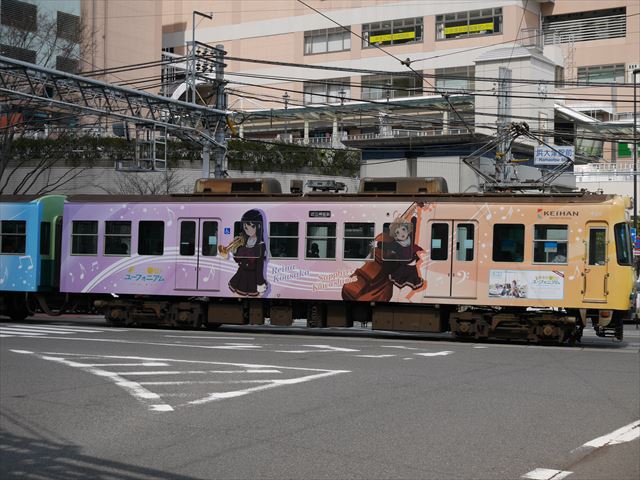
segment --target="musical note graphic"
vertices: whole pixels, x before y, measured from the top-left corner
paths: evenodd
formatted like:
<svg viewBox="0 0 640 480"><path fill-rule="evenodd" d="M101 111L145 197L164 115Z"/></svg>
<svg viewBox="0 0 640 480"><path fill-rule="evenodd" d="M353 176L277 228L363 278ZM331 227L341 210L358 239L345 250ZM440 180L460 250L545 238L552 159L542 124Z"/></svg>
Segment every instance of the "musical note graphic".
<svg viewBox="0 0 640 480"><path fill-rule="evenodd" d="M83 265L84 264L79 264L79 265L81 272L80 276L80 280L83 280L85 275L86 270L85 269Z"/></svg>
<svg viewBox="0 0 640 480"><path fill-rule="evenodd" d="M572 275L568 277L569 280L573 280L578 276L580 275L580 271L577 265L576 264L575 269Z"/></svg>
<svg viewBox="0 0 640 480"><path fill-rule="evenodd" d="M33 268L33 264L31 256L20 256L19 258L19 262L18 269L22 269L23 263L28 264L27 266L27 270L32 270Z"/></svg>
<svg viewBox="0 0 640 480"><path fill-rule="evenodd" d="M98 261L95 261L91 263L91 271L98 270L99 270L98 265Z"/></svg>
<svg viewBox="0 0 640 480"><path fill-rule="evenodd" d="M501 220L505 220L512 217L513 211L513 207L510 207L506 215L502 216L501 219Z"/></svg>
<svg viewBox="0 0 640 480"><path fill-rule="evenodd" d="M170 215L170 217L168 221L167 222L167 226L171 226L173 222L173 221L176 217L175 214L172 209L171 209L167 207L167 211Z"/></svg>
<svg viewBox="0 0 640 480"><path fill-rule="evenodd" d="M488 221L492 219L493 215L488 205L485 202L478 210L474 216L474 218L484 215L485 219ZM486 210L486 214L482 214L484 210Z"/></svg>
<svg viewBox="0 0 640 480"><path fill-rule="evenodd" d="M8 267L5 267L2 277L0 277L0 285L4 284L4 283L8 277Z"/></svg>
<svg viewBox="0 0 640 480"><path fill-rule="evenodd" d="M213 266L210 265L208 275L202 278L202 279L204 282L208 282L212 277L215 277L215 272Z"/></svg>

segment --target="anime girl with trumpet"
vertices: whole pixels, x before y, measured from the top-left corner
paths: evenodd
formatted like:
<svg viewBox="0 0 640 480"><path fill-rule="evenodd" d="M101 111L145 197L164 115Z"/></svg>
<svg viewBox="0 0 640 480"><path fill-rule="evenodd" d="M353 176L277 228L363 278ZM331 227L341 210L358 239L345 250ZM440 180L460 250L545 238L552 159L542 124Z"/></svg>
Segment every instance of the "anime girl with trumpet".
<svg viewBox="0 0 640 480"><path fill-rule="evenodd" d="M228 283L229 289L240 296L261 296L267 289L268 284L265 279L264 272L266 249L263 233L264 218L259 210L253 209L246 212L240 220L242 230L227 247L220 245L218 248L223 258L227 258L229 253L233 253L233 257L239 268Z"/></svg>

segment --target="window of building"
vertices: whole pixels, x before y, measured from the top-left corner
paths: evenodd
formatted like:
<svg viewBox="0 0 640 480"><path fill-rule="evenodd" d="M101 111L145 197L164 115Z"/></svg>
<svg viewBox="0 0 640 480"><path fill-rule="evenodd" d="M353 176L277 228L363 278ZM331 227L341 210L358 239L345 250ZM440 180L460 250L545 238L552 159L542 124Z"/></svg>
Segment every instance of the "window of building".
<svg viewBox="0 0 640 480"><path fill-rule="evenodd" d="M217 256L218 236L218 223L215 221L204 221L202 224L202 240L201 251L203 256Z"/></svg>
<svg viewBox="0 0 640 480"><path fill-rule="evenodd" d="M412 73L405 75L374 75L361 77L362 91L361 95L363 100L380 100L407 97L422 95L423 91L422 86L422 78Z"/></svg>
<svg viewBox="0 0 640 480"><path fill-rule="evenodd" d="M105 255L113 255L126 256L130 255L131 249L131 221L105 221L105 240L104 251Z"/></svg>
<svg viewBox="0 0 640 480"><path fill-rule="evenodd" d="M624 64L617 64L613 65L605 65L578 67L577 80L579 84L606 83L624 83L625 79L625 73Z"/></svg>
<svg viewBox="0 0 640 480"><path fill-rule="evenodd" d="M493 231L493 261L500 262L522 262L524 258L524 237L525 227L521 224L495 224Z"/></svg>
<svg viewBox="0 0 640 480"><path fill-rule="evenodd" d="M626 36L626 7L591 11L583 11L559 15L548 16L543 18L542 27L545 44L553 44L568 43L624 37Z"/></svg>
<svg viewBox="0 0 640 480"><path fill-rule="evenodd" d="M440 40L458 38L481 35L490 35L502 32L502 22L503 20L501 8L490 8L486 9L452 13L436 16L436 39Z"/></svg>
<svg viewBox="0 0 640 480"><path fill-rule="evenodd" d="M322 81L305 82L303 86L304 96L304 104L312 104L339 103L351 97L351 90L349 78L341 78Z"/></svg>
<svg viewBox="0 0 640 480"><path fill-rule="evenodd" d="M363 48L379 46L413 43L422 42L423 38L423 17L416 17L364 24L362 28Z"/></svg>
<svg viewBox="0 0 640 480"><path fill-rule="evenodd" d="M309 222L307 225L306 248L306 258L336 259L336 223L330 222Z"/></svg>
<svg viewBox="0 0 640 480"><path fill-rule="evenodd" d="M458 67L435 69L436 81L436 88L441 91L469 92L474 90L475 86L475 66L464 66Z"/></svg>
<svg viewBox="0 0 640 480"><path fill-rule="evenodd" d="M0 3L0 23L3 25L31 32L36 31L37 27L37 5L17 0L2 0Z"/></svg>
<svg viewBox="0 0 640 480"><path fill-rule="evenodd" d="M343 28L337 27L335 28L323 29L304 32L304 51L305 55L351 50L351 33Z"/></svg>
<svg viewBox="0 0 640 480"><path fill-rule="evenodd" d="M196 222L192 221L182 220L180 226L180 239L179 254L182 256L191 256L195 255L196 231Z"/></svg>
<svg viewBox="0 0 640 480"><path fill-rule="evenodd" d="M57 36L62 39L75 43L79 42L80 29L81 29L79 16L60 11L57 11Z"/></svg>
<svg viewBox="0 0 640 480"><path fill-rule="evenodd" d="M344 224L344 250L343 254L344 258L349 260L370 258L373 259L373 248L375 223L352 223L348 222Z"/></svg>
<svg viewBox="0 0 640 480"><path fill-rule="evenodd" d="M614 231L617 261L619 265L631 266L633 257L631 237L628 224L624 223L619 223L614 226Z"/></svg>
<svg viewBox="0 0 640 480"><path fill-rule="evenodd" d="M270 256L272 257L289 258L298 258L298 222L270 222L269 227L269 242Z"/></svg>
<svg viewBox="0 0 640 480"><path fill-rule="evenodd" d="M164 221L140 221L138 225L138 255L163 255L164 245Z"/></svg>
<svg viewBox="0 0 640 480"><path fill-rule="evenodd" d="M533 261L536 263L567 263L568 255L567 251L568 245L568 229L567 225L534 225Z"/></svg>
<svg viewBox="0 0 640 480"><path fill-rule="evenodd" d="M51 245L51 222L40 222L40 255L46 256L50 255Z"/></svg>
<svg viewBox="0 0 640 480"><path fill-rule="evenodd" d="M98 250L97 248L98 242L98 221L72 221L72 242L71 255L96 255Z"/></svg>
<svg viewBox="0 0 640 480"><path fill-rule="evenodd" d="M18 220L4 220L0 222L0 253L5 254L24 254L26 250L26 221Z"/></svg>
<svg viewBox="0 0 640 480"><path fill-rule="evenodd" d="M456 227L456 261L474 261L474 224L458 224Z"/></svg>
<svg viewBox="0 0 640 480"><path fill-rule="evenodd" d="M64 72L71 73L78 73L79 69L79 60L75 59L64 56L56 56L56 69Z"/></svg>
<svg viewBox="0 0 640 480"><path fill-rule="evenodd" d="M32 63L36 63L36 51L22 48L10 45L0 44L0 55L15 59L21 61Z"/></svg>
<svg viewBox="0 0 640 480"><path fill-rule="evenodd" d="M449 223L432 223L431 228L431 242L430 251L431 259L440 261L447 260L448 256L449 234Z"/></svg>

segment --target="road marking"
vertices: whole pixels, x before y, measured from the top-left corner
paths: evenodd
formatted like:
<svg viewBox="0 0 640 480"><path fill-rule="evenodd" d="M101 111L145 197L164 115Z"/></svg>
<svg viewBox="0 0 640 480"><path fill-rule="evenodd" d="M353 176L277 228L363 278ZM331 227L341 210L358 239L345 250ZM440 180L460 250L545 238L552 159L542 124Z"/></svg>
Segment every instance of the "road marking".
<svg viewBox="0 0 640 480"><path fill-rule="evenodd" d="M85 364L85 366L96 367L103 367L110 366L108 367L119 366L144 366L149 367L153 366L154 367L169 366L169 363L159 362L143 362L141 363L109 363L89 364Z"/></svg>
<svg viewBox="0 0 640 480"><path fill-rule="evenodd" d="M568 471L563 471L551 469L541 468L536 468L536 469L526 474L521 477L522 479L539 480L560 480L565 478L574 472Z"/></svg>
<svg viewBox="0 0 640 480"><path fill-rule="evenodd" d="M60 363L109 380L126 391L150 410L156 412L168 412L180 407L188 407L238 397L281 386L293 385L349 372L349 370L333 370L253 364L143 357L134 356L96 355L50 352L40 353L24 350L10 350L15 353L34 355L44 360ZM137 365L151 364L155 366L159 363L174 366L188 364L223 367L219 370L181 370L173 371L143 370L132 372L115 372L96 367L96 365L103 367L111 363L96 364L96 360L112 361L117 360L124 362L131 361L138 361ZM232 378L228 380L192 380L187 377L193 374L214 376L230 372L237 375L271 374L269 378L260 379ZM184 386L220 386L224 391L208 391L202 392L197 389L183 392L170 391L156 392L149 390L147 386L167 387ZM188 379L171 382L139 382L131 380L128 376L158 376L167 374L183 375ZM171 405L163 395L172 399L197 396L198 398L178 404ZM229 390L229 386L246 386L253 383L253 387ZM87 364L79 360L88 360ZM122 365L119 361L116 365ZM272 375L280 375L280 378Z"/></svg>
<svg viewBox="0 0 640 480"><path fill-rule="evenodd" d="M639 420L620 428L610 433L594 439L571 451L572 454L577 454L586 452L595 449L610 445L615 445L635 440L640 438L640 420Z"/></svg>
<svg viewBox="0 0 640 480"><path fill-rule="evenodd" d="M355 357L368 358L385 358L394 357L397 355L391 354L383 354L379 355L354 355Z"/></svg>
<svg viewBox="0 0 640 480"><path fill-rule="evenodd" d="M422 356L427 357L446 356L455 353L452 351L439 351L441 352L421 353L415 353L414 355Z"/></svg>
<svg viewBox="0 0 640 480"><path fill-rule="evenodd" d="M418 350L418 348L412 347L402 346L388 345L384 345L380 347L383 348L393 348L397 349L414 350Z"/></svg>
<svg viewBox="0 0 640 480"><path fill-rule="evenodd" d="M79 327L59 327L55 325L43 326L38 326L19 324L12 324L4 326L0 326L0 335L3 337L12 337L16 336L23 337L42 337L48 335L72 335L80 333L104 333L105 330L94 329Z"/></svg>
<svg viewBox="0 0 640 480"><path fill-rule="evenodd" d="M313 350L275 350L275 352L282 353L308 353L331 352L357 352L361 350L341 347L335 347L327 345L301 345L305 347L313 348Z"/></svg>
<svg viewBox="0 0 640 480"><path fill-rule="evenodd" d="M185 335L164 335L164 337L169 338L177 338L198 339L204 339L227 340L255 340L255 337L243 337L221 336L211 336L204 333L201 335L193 335L189 336Z"/></svg>

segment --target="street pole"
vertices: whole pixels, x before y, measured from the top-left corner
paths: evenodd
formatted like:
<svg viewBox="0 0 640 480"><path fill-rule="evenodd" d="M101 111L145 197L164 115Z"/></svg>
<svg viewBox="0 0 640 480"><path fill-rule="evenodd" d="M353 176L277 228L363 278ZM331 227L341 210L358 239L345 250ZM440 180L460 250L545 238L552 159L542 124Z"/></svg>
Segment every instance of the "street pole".
<svg viewBox="0 0 640 480"><path fill-rule="evenodd" d="M637 159L638 161L638 141L637 118L638 114L637 109L637 97L636 93L637 87L637 76L640 72L640 68L637 68L632 71L633 75L634 89L633 100L633 143L634 141L633 150L633 174L634 198L634 226L636 230L636 235L638 235L638 198L637 194L639 177L638 176Z"/></svg>
<svg viewBox="0 0 640 480"><path fill-rule="evenodd" d="M214 48L216 49L215 56L216 61L215 68L217 93L216 100L216 108L222 111L226 111L227 107L227 99L225 90L224 75L224 57L225 53L223 44L219 44ZM216 152L216 163L214 173L215 178L223 178L227 173L226 151L227 153L224 131L225 119L221 119L216 129L215 139L218 144Z"/></svg>
<svg viewBox="0 0 640 480"><path fill-rule="evenodd" d="M287 141L288 133L288 121L287 114L288 104L290 96L286 90L282 97L284 102L285 116L285 142Z"/></svg>
<svg viewBox="0 0 640 480"><path fill-rule="evenodd" d="M191 103L196 103L196 76L195 72L196 56L196 49L195 34L196 26L195 19L196 15L198 15L211 20L213 19L212 15L193 10L192 15L192 40L190 60L191 62L191 67L193 71L189 73L192 75L191 80Z"/></svg>

